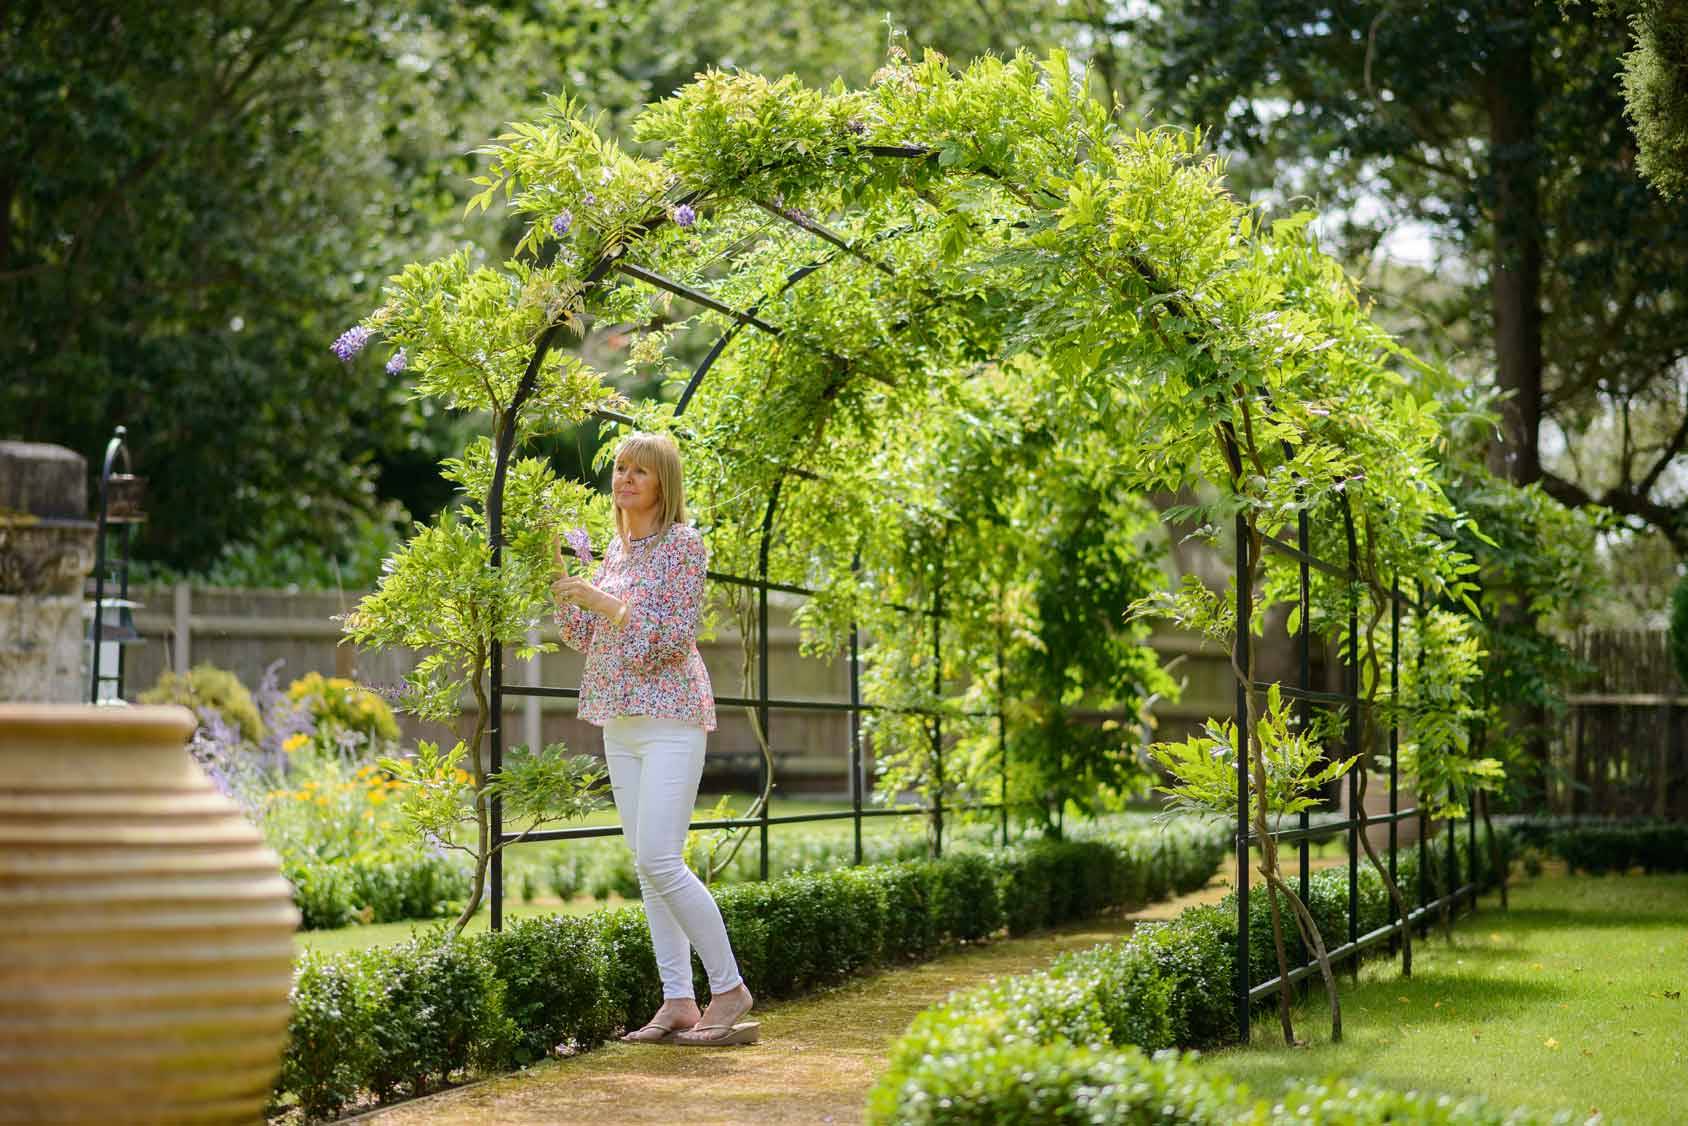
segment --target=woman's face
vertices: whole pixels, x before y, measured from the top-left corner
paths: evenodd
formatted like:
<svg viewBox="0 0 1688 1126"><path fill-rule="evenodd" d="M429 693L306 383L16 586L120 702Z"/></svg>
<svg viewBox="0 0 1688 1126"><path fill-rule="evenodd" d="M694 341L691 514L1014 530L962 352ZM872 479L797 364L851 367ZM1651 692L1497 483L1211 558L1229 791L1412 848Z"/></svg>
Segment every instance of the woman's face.
<svg viewBox="0 0 1688 1126"><path fill-rule="evenodd" d="M617 457L613 470L612 489L615 505L627 514L644 516L654 514L661 502L660 487L655 473L634 461L630 456L624 453Z"/></svg>

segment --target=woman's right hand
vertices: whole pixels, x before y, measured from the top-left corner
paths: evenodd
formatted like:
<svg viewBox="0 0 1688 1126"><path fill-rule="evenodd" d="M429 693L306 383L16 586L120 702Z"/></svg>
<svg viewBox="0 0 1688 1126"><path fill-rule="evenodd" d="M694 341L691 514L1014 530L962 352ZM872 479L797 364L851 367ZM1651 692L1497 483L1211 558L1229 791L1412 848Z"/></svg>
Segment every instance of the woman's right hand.
<svg viewBox="0 0 1688 1126"><path fill-rule="evenodd" d="M560 605L565 602L581 607L592 608L596 596L602 596L600 592L583 578L565 573L550 584L553 600Z"/></svg>

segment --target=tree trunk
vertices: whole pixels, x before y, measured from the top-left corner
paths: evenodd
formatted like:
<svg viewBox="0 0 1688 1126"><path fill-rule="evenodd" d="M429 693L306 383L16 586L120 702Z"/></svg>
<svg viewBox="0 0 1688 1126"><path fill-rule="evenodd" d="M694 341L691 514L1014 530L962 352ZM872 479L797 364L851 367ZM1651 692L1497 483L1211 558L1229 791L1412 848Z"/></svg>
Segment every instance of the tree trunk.
<svg viewBox="0 0 1688 1126"><path fill-rule="evenodd" d="M1536 92L1532 58L1533 39L1532 0L1497 0L1489 19L1493 50L1482 88L1489 118L1494 248L1490 283L1499 389L1511 394L1501 406L1501 432L1489 450L1489 467L1495 474L1521 485L1541 477L1538 443L1542 400L1542 256Z"/></svg>

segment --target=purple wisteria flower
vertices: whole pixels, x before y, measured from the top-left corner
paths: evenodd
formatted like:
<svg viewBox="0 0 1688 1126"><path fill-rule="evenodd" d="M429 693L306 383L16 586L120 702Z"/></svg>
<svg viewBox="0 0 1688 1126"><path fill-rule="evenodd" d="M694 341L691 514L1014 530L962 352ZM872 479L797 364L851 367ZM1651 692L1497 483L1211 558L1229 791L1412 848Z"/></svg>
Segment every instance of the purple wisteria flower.
<svg viewBox="0 0 1688 1126"><path fill-rule="evenodd" d="M572 225L573 218L570 210L565 209L552 220L551 229L556 236L563 237L567 235Z"/></svg>
<svg viewBox="0 0 1688 1126"><path fill-rule="evenodd" d="M348 362L363 349L373 334L368 328L358 325L347 330L339 336L331 346L331 350L344 362Z"/></svg>
<svg viewBox="0 0 1688 1126"><path fill-rule="evenodd" d="M385 366L385 370L388 375L398 375L408 368L408 358L406 350L401 348L390 358Z"/></svg>
<svg viewBox="0 0 1688 1126"><path fill-rule="evenodd" d="M846 126L849 132L858 136L865 134L867 130L866 122L859 118L853 118L848 121Z"/></svg>
<svg viewBox="0 0 1688 1126"><path fill-rule="evenodd" d="M582 196L582 202L587 206L593 206L598 202L595 193L588 191Z"/></svg>
<svg viewBox="0 0 1688 1126"><path fill-rule="evenodd" d="M575 554L583 567L590 567L593 561L593 554L589 535L584 528L578 526L564 532L564 539Z"/></svg>
<svg viewBox="0 0 1688 1126"><path fill-rule="evenodd" d="M680 204L674 211L673 215L674 223L683 228L689 228L695 223L697 216L695 211L689 204Z"/></svg>

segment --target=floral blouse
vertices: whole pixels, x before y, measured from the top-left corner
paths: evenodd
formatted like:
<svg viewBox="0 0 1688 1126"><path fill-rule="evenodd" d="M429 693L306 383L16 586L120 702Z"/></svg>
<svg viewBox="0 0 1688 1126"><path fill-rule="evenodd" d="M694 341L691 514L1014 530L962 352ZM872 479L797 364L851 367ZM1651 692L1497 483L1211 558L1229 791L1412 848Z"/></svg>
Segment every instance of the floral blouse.
<svg viewBox="0 0 1688 1126"><path fill-rule="evenodd" d="M580 685L579 717L600 726L612 718L637 715L684 720L714 731L716 723L711 684L696 643L708 553L696 528L675 523L662 536L649 536L624 546L619 535L612 537L593 582L601 590L628 603L628 612L621 627L585 608L565 604L556 614L563 643L587 654Z"/></svg>

